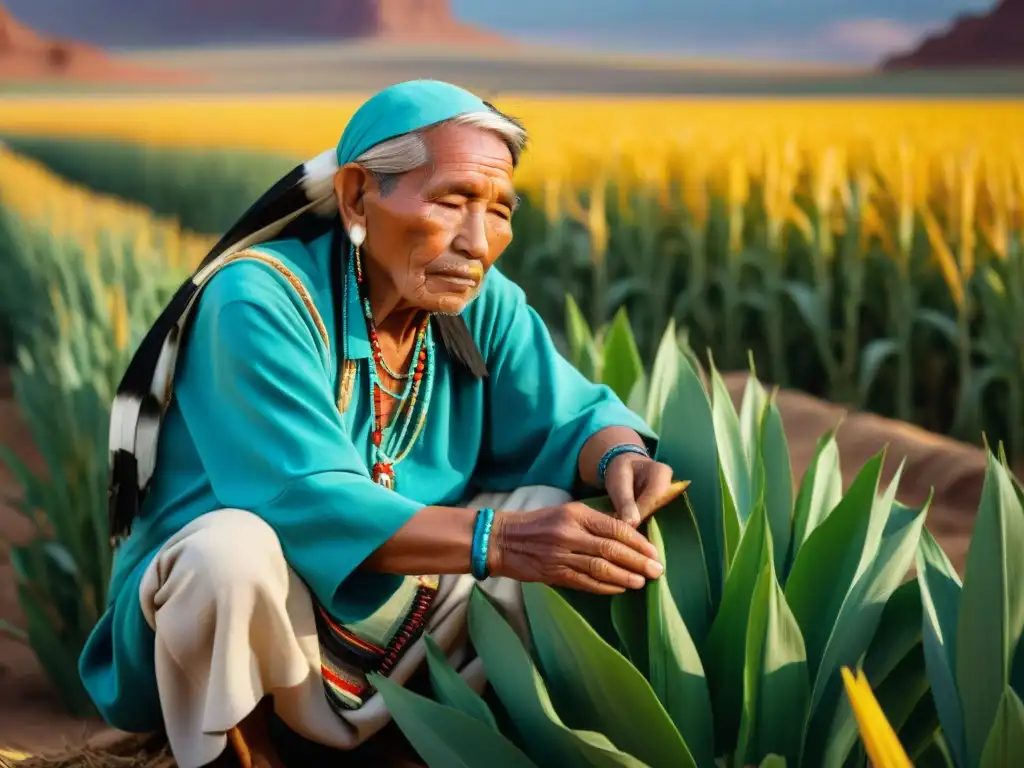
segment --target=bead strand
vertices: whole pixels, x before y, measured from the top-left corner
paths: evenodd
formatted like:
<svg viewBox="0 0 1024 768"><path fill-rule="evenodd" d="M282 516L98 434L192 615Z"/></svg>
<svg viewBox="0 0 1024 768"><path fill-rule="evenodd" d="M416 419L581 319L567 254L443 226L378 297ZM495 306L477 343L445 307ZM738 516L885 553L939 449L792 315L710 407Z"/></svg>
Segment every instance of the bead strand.
<svg viewBox="0 0 1024 768"><path fill-rule="evenodd" d="M371 471L374 482L393 490L395 477L394 466L408 456L422 432L429 410L434 376L434 347L428 315L423 319L418 330L408 373L397 375L387 364L381 351L369 301L359 288L365 283L358 249L353 248L349 271L349 285L354 284L364 316L373 359L368 362L368 385L370 397L371 435L373 461ZM383 385L377 371L377 365L392 378L405 382L402 393L393 393ZM382 398L386 394L398 400L390 426L384 426ZM416 425L407 443L406 437L414 420ZM343 333L347 334L347 317L343 317ZM386 441L384 431L389 431Z"/></svg>

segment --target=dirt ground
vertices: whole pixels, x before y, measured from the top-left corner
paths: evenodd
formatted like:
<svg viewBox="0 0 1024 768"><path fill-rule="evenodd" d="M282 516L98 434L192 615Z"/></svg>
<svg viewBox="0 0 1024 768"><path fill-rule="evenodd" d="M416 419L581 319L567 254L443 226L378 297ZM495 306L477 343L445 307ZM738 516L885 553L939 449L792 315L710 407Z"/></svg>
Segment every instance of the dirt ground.
<svg viewBox="0 0 1024 768"><path fill-rule="evenodd" d="M936 494L927 522L961 574L984 476L985 456L981 450L943 438L902 423L864 414L848 414L838 434L844 481L848 484L861 464L888 443L885 479L891 478L902 456L907 458L899 499L906 503L921 503L933 486ZM102 730L101 724L76 721L63 714L28 648L0 635L0 746L25 751L49 751L80 743ZM782 392L779 399L796 477L801 477L812 455L818 437L845 416L841 408L794 392ZM0 618L18 624L20 617L5 542L21 538L29 532L17 512L0 502ZM30 464L39 460L32 455L29 435L11 400L8 378L5 371L0 376L0 442L16 449ZM18 493L9 473L0 467L0 500ZM730 389L738 401L745 379L743 374L727 377Z"/></svg>

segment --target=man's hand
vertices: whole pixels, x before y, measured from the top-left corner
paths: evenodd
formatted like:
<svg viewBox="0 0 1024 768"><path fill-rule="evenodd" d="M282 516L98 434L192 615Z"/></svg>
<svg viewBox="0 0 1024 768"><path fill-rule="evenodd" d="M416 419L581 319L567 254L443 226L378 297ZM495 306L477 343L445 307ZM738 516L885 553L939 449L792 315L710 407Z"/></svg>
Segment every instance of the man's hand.
<svg viewBox="0 0 1024 768"><path fill-rule="evenodd" d="M605 475L605 489L614 506L619 519L635 528L658 509L678 497L688 487L689 482L673 482L673 468L640 454L624 453L614 458L607 468Z"/></svg>

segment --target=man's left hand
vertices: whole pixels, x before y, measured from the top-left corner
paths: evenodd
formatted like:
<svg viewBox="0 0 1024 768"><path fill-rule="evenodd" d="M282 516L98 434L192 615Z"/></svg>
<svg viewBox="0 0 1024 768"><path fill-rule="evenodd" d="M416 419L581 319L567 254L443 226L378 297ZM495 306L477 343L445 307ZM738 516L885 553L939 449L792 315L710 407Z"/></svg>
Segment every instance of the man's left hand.
<svg viewBox="0 0 1024 768"><path fill-rule="evenodd" d="M609 464L605 473L605 490L611 500L620 519L635 528L656 509L669 501L665 497L671 492L673 484L673 472L671 467L640 454L624 453L614 458ZM679 489L680 494L685 485Z"/></svg>

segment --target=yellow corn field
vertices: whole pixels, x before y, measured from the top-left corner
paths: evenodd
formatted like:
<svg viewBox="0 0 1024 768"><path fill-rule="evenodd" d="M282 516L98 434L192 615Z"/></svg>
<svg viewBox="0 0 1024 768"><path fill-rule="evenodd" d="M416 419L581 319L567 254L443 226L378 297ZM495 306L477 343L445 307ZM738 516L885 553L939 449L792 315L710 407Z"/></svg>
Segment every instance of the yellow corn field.
<svg viewBox="0 0 1024 768"><path fill-rule="evenodd" d="M141 254L150 253L173 268L183 270L197 263L211 247L216 238L183 231L173 220L158 218L145 206L121 200L115 197L97 194L86 188L58 177L41 164L0 147L0 206L9 209L26 221L45 226L56 237L68 237L91 249L104 237L111 235L128 238L132 251Z"/></svg>
<svg viewBox="0 0 1024 768"><path fill-rule="evenodd" d="M526 123L532 141L516 180L531 204L516 223L516 240L503 264L547 322L560 322L566 292L579 297L589 323L600 327L618 306L627 305L642 351L649 356L671 317L725 366L742 367L747 348L766 359L770 380L977 441L1008 424L1013 452L1024 456L1024 338L1016 322L1024 294L1024 100L817 98L663 98L541 97L508 94L491 100ZM364 96L14 97L0 103L0 135L76 181L151 205L211 237L221 233L275 178L249 157L212 165L208 151L233 150L267 152L299 163L333 145ZM47 210L62 210L54 226L80 231L125 230L169 244L165 260L179 268L194 263L210 244L141 209L105 200L102 215L83 195L29 163L7 156L0 158L0 198L38 218ZM87 145L54 147L62 139L104 138L103 161L82 162ZM144 146L157 158L122 152L117 141Z"/></svg>
<svg viewBox="0 0 1024 768"><path fill-rule="evenodd" d="M721 192L730 202L731 245L739 249L747 197L757 194L768 216L769 242L775 245L789 223L816 240L825 256L830 254L856 184L863 201L863 236L879 238L896 259L907 255L915 216L923 218L936 261L958 302L964 278L972 273L976 231L996 254L1006 255L1011 232L1021 229L1021 201L1024 196L1024 101L893 101L862 99L637 99L509 96L496 99L498 106L523 120L531 133L531 147L518 174L520 186L543 197L548 217L581 211L568 196L574 189L594 190L613 180L624 194L638 186L654 190L667 206L675 179L682 182L687 208L699 218L707 214L706 191ZM293 97L9 99L0 104L0 132L132 140L150 145L269 150L305 160L333 144L362 97L297 96ZM602 238L601 194L592 196L599 209L582 212L598 243Z"/></svg>

